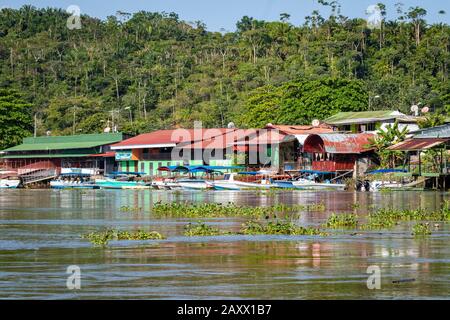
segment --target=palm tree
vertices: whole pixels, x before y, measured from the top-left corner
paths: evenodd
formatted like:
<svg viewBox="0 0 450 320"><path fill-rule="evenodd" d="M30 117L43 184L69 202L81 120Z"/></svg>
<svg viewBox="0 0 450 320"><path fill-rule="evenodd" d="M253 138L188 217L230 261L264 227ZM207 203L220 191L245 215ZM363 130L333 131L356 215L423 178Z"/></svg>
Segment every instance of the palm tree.
<svg viewBox="0 0 450 320"><path fill-rule="evenodd" d="M400 128L397 120L394 124L383 129L378 130L376 138L369 139L370 142L369 147L375 149L379 156L382 167L395 167L396 164L405 158L402 152L388 150L388 146L389 147L405 140L409 131L407 127Z"/></svg>

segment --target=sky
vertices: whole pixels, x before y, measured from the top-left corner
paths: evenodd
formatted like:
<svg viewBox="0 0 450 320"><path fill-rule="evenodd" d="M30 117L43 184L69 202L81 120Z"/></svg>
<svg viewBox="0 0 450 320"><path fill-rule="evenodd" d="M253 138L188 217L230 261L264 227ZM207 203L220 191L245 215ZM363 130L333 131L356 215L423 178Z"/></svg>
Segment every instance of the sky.
<svg viewBox="0 0 450 320"><path fill-rule="evenodd" d="M315 9L325 9L314 0L145 0L110 0L106 1L98 0L43 0L39 1L25 0L0 0L0 7L19 8L26 4L40 8L47 7L56 7L66 9L71 5L77 5L80 9L82 14L86 14L103 19L110 15L114 15L118 10L133 13L142 10L156 12L154 11L176 12L182 20L193 22L199 20L205 23L209 31L234 31L236 23L245 15L258 19L270 21L279 20L280 13L287 13L291 15L290 22L296 25L302 24L305 16L309 15ZM342 8L342 14L351 18L357 17L366 18L366 9L371 5L381 2L387 6L388 18L396 18L395 3L400 2L404 4L404 11L413 6L419 6L425 8L428 12L426 19L430 23L442 22L450 24L450 0L340 0ZM439 10L444 10L446 15L438 14ZM326 11L321 11L325 17L329 17Z"/></svg>

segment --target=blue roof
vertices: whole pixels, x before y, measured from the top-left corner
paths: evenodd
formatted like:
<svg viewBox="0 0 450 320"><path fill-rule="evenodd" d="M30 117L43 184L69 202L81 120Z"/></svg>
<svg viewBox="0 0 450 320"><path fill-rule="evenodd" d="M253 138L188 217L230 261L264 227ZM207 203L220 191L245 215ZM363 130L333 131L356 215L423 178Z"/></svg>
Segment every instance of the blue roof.
<svg viewBox="0 0 450 320"><path fill-rule="evenodd" d="M60 176L80 176L82 177L91 176L91 174L85 173L61 173Z"/></svg>
<svg viewBox="0 0 450 320"><path fill-rule="evenodd" d="M379 170L375 170L366 172L366 174L371 174L386 173L403 172L409 172L405 169L377 169Z"/></svg>
<svg viewBox="0 0 450 320"><path fill-rule="evenodd" d="M158 168L158 170L162 171L181 172L193 172L191 173L200 172L213 172L221 170L241 169L243 167L237 166L208 166L204 165L206 166L163 166Z"/></svg>
<svg viewBox="0 0 450 320"><path fill-rule="evenodd" d="M319 174L334 174L335 172L322 171L314 170L300 170L298 171L302 173Z"/></svg>
<svg viewBox="0 0 450 320"><path fill-rule="evenodd" d="M126 172L118 171L120 172L115 171L117 172L111 172L112 175L122 175L120 174L125 175L145 175L145 172Z"/></svg>

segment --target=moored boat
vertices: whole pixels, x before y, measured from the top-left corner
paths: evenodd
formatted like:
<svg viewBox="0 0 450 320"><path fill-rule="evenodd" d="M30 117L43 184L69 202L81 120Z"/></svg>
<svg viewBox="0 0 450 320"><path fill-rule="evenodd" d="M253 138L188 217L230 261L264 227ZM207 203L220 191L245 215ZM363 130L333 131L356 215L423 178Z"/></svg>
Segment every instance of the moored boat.
<svg viewBox="0 0 450 320"><path fill-rule="evenodd" d="M264 177L258 182L251 182L241 181L234 178L239 174L259 175L257 174L265 175L265 172L240 172L238 173L228 173L224 175L224 179L220 180L208 181L207 183L211 185L214 189L219 190L233 190L256 189L269 189L275 186L268 177Z"/></svg>
<svg viewBox="0 0 450 320"><path fill-rule="evenodd" d="M202 179L179 179L177 180L176 181L177 185L186 190L200 190L213 189L213 187L209 181Z"/></svg>
<svg viewBox="0 0 450 320"><path fill-rule="evenodd" d="M16 171L1 171L0 174L0 188L17 188L20 186L21 182L20 176L19 178Z"/></svg>

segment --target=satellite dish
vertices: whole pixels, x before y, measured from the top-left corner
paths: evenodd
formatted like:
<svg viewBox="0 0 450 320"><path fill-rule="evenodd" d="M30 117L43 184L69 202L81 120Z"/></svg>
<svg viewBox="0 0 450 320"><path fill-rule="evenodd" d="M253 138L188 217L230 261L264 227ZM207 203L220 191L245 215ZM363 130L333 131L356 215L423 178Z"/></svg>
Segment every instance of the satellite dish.
<svg viewBox="0 0 450 320"><path fill-rule="evenodd" d="M235 128L235 126L234 122L230 122L229 124L228 122L227 128L231 129L234 128Z"/></svg>
<svg viewBox="0 0 450 320"><path fill-rule="evenodd" d="M410 110L415 114L416 117L418 115L418 111L419 109L418 105L412 105Z"/></svg>
<svg viewBox="0 0 450 320"><path fill-rule="evenodd" d="M422 108L421 111L423 113L428 113L429 112L429 108L430 107L426 106Z"/></svg>
<svg viewBox="0 0 450 320"><path fill-rule="evenodd" d="M314 119L312 122L312 126L316 127L320 125L320 121L318 119Z"/></svg>
<svg viewBox="0 0 450 320"><path fill-rule="evenodd" d="M47 132L46 130L46 135L49 136L51 135L51 131L49 129Z"/></svg>
<svg viewBox="0 0 450 320"><path fill-rule="evenodd" d="M108 133L112 130L111 129L110 127L106 127L103 131L104 133Z"/></svg>

